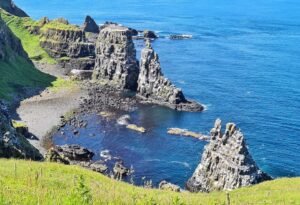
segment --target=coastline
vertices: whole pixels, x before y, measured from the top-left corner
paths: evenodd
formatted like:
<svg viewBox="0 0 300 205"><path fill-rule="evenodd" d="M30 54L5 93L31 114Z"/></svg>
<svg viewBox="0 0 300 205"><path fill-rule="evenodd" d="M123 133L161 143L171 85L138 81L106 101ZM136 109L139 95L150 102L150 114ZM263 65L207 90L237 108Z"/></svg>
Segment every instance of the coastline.
<svg viewBox="0 0 300 205"><path fill-rule="evenodd" d="M72 110L79 108L80 103L80 99L87 96L87 92L78 85L77 84L71 88L62 88L58 90L52 90L48 88L44 90L41 94L28 98L20 102L20 106L18 107L16 111L19 116L20 120L24 122L28 127L28 132L38 139L28 139L28 141L40 151L43 156L46 152L46 149L42 145L48 132L50 132L53 127L59 125L61 118L59 118Z"/></svg>

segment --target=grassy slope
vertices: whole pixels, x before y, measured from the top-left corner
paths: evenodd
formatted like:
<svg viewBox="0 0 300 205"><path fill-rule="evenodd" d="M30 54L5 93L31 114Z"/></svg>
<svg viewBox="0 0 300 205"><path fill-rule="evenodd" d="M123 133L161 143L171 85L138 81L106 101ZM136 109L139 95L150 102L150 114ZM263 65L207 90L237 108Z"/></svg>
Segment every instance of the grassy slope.
<svg viewBox="0 0 300 205"><path fill-rule="evenodd" d="M226 204L227 197L225 192L216 192L209 194L176 193L164 191L145 189L140 188L121 182L114 181L100 174L86 170L82 168L74 166L68 166L51 163L42 163L25 161L7 160L0 160L0 204L84 204L92 201L96 204L198 204ZM300 204L300 178L289 179L286 178L264 183L254 186L248 188L244 188L230 192L230 198L231 204ZM83 179L79 180L81 175Z"/></svg>
<svg viewBox="0 0 300 205"><path fill-rule="evenodd" d="M41 88L51 86L51 82L55 80L55 78L43 73L38 70L30 63L24 59L20 57L16 57L15 61L6 62L8 61L0 61L0 76L1 74L0 81L0 97L9 100L15 94L21 92L23 88L30 88L28 87Z"/></svg>
<svg viewBox="0 0 300 205"><path fill-rule="evenodd" d="M52 64L56 63L56 61L48 55L46 51L40 46L40 41L39 36L31 34L30 33L26 27L34 26L38 23L28 17L24 18L22 18L15 16L9 14L3 10L0 9L0 13L2 18L6 23L14 34L21 40L22 45L24 49L32 60L38 60L38 61Z"/></svg>

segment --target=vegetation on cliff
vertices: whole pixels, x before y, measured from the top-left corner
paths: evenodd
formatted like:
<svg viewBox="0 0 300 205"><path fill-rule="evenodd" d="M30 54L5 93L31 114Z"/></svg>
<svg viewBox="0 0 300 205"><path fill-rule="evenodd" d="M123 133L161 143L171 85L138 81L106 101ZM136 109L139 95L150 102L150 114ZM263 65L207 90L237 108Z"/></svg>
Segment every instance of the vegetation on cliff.
<svg viewBox="0 0 300 205"><path fill-rule="evenodd" d="M52 163L42 163L26 161L6 160L0 160L0 204L99 204L183 204L228 204L229 200L231 204L299 204L300 198L299 192L300 190L300 178L295 178L291 179L285 178L259 184L251 187L239 189L231 192L215 192L208 194L177 193L168 191L145 189L121 182L116 181L97 173L75 166L68 166Z"/></svg>

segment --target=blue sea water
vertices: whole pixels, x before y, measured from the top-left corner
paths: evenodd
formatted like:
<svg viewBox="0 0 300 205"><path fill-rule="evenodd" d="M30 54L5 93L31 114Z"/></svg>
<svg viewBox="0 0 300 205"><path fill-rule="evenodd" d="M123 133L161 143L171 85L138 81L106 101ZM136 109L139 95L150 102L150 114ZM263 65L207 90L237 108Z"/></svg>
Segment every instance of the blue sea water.
<svg viewBox="0 0 300 205"><path fill-rule="evenodd" d="M138 134L112 124L96 116L89 116L89 125L87 130L80 130L80 135L76 137L54 137L57 144L78 143L92 149L98 154L100 150L107 149L124 160L126 165L134 165L136 180L144 176L156 184L161 180L166 179L182 186L191 175L199 162L205 143L191 138L170 136L166 134L167 128L174 127L184 128L205 133L210 130L216 118L220 117L225 122L236 122L245 134L250 151L257 164L265 171L274 177L293 176L300 176L300 2L296 0L213 0L209 1L199 0L154 0L150 1L124 0L105 1L101 0L75 0L69 1L53 0L49 1L37 0L14 0L17 4L25 10L35 19L47 16L54 18L63 16L73 23L81 25L86 14L93 16L99 24L105 21L114 21L138 29L148 29L156 31L162 38L172 34L193 34L193 39L178 41L160 38L154 42L153 46L159 55L165 75L184 91L186 97L200 101L208 107L204 113L193 113L177 112L156 106L148 107L133 113L134 121L149 130L146 134ZM138 52L141 48L141 43L137 43ZM97 136L89 136L93 132Z"/></svg>

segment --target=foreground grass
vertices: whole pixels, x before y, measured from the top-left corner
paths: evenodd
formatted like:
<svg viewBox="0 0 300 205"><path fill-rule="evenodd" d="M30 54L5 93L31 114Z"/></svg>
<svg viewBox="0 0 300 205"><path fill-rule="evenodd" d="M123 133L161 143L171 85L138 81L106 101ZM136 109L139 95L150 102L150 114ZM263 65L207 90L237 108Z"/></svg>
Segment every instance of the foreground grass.
<svg viewBox="0 0 300 205"><path fill-rule="evenodd" d="M68 166L51 163L42 163L26 161L6 160L0 160L0 204L83 204L180 204L206 204L228 204L228 198L226 192L217 192L209 194L174 193L172 192L140 188L122 182L118 182L97 173L89 171L79 167L73 166ZM300 178L294 178L288 179L286 178L260 184L252 187L240 189L229 193L230 204L300 204Z"/></svg>

